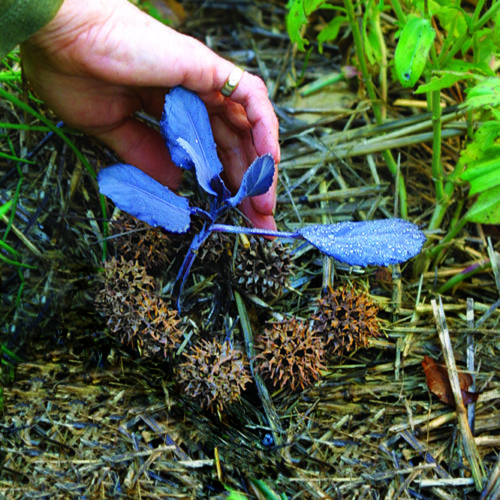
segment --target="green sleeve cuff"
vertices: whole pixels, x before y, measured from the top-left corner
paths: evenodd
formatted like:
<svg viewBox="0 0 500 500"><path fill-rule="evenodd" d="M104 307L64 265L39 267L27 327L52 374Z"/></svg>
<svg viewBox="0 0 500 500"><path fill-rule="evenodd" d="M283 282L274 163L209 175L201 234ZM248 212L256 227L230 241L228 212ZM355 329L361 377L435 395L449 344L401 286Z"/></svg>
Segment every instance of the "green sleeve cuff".
<svg viewBox="0 0 500 500"><path fill-rule="evenodd" d="M6 55L16 46L28 38L48 23L56 14L64 0L0 0L0 59Z"/></svg>

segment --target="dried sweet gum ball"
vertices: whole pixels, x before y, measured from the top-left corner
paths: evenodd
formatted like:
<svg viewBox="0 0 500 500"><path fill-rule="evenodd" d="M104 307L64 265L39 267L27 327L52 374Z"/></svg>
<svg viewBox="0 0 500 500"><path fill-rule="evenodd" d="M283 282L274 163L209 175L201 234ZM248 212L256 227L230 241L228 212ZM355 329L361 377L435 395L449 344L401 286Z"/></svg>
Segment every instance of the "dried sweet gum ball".
<svg viewBox="0 0 500 500"><path fill-rule="evenodd" d="M323 364L324 350L323 345L323 339L310 329L308 322L293 318L283 321L269 323L262 334L256 340L256 348L260 353L255 357L256 367L265 378L271 381L274 386L280 388L289 387L293 390L306 388L319 378L321 370L327 369Z"/></svg>
<svg viewBox="0 0 500 500"><path fill-rule="evenodd" d="M231 404L238 400L247 383L251 381L248 363L242 350L234 347L228 342L220 342L216 339L210 340L201 339L197 344L192 346L185 356L185 362L179 366L178 378L185 393L189 396L199 401L202 408L222 412Z"/></svg>
<svg viewBox="0 0 500 500"><path fill-rule="evenodd" d="M380 333L379 322L377 316L379 308L367 292L355 286L345 286L334 289L330 287L323 297L318 300L316 312L313 316L313 329L322 336L328 354L343 355L352 350L368 346L368 338L373 337L378 337Z"/></svg>
<svg viewBox="0 0 500 500"><path fill-rule="evenodd" d="M274 240L257 239L251 238L248 247L240 246L235 260L234 273L235 280L238 285L248 293L251 293L265 300L269 300L280 296L289 276L291 264L291 260L289 249L285 246Z"/></svg>

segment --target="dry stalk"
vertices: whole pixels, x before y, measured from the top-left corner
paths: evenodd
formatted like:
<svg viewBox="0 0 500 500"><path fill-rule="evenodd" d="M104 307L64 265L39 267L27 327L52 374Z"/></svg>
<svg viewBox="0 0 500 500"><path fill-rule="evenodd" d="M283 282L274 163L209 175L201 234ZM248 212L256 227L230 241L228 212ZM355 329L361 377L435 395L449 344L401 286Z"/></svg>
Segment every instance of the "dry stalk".
<svg viewBox="0 0 500 500"><path fill-rule="evenodd" d="M456 406L456 412L462 437L465 454L469 462L472 474L477 491L482 491L485 475L483 465L469 425L467 411L463 402L453 350L446 321L446 319L441 299L438 306L434 298L431 302L433 308L434 316L440 339L450 382L454 397Z"/></svg>
<svg viewBox="0 0 500 500"><path fill-rule="evenodd" d="M481 496L481 500L498 500L500 497L500 457L499 457L492 471L489 479L483 491Z"/></svg>

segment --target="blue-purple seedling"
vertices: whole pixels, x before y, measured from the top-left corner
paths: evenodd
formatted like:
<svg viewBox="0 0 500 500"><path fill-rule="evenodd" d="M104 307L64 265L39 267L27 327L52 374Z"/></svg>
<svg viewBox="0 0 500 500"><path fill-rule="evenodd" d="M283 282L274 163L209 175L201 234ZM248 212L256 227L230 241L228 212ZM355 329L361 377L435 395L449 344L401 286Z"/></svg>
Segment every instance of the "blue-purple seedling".
<svg viewBox="0 0 500 500"><path fill-rule="evenodd" d="M159 125L174 163L180 167L194 172L199 186L209 195L210 205L209 212L197 207L191 207L187 198L179 196L134 166L119 164L102 169L97 176L100 192L112 199L116 206L153 226L160 226L169 232L184 233L189 230L192 215L202 216L205 221L203 228L194 237L177 276L179 296L199 248L213 231L220 231L305 240L327 255L350 265L366 266L370 265L385 266L404 262L419 253L426 238L415 224L400 219L378 220L362 222L344 222L326 225L318 224L304 227L292 232L276 231L220 224L215 222L230 209L239 205L244 198L260 195L268 191L272 183L275 169L273 158L269 154L258 157L245 172L239 189L233 197L220 177L223 167L217 155L216 148L206 107L197 95L181 87L176 87L166 96L163 117Z"/></svg>

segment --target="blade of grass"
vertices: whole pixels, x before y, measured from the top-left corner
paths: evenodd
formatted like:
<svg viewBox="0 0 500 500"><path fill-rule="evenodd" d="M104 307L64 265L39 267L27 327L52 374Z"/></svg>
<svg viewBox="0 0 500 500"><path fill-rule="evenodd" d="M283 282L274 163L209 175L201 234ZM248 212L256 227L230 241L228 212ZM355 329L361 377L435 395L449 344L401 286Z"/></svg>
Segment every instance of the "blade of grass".
<svg viewBox="0 0 500 500"><path fill-rule="evenodd" d="M13 202L12 200L9 200L1 206L0 207L0 217L4 216L10 210L12 206Z"/></svg>
<svg viewBox="0 0 500 500"><path fill-rule="evenodd" d="M2 129L25 130L41 132L45 132L46 133L51 131L50 127L44 126L35 126L27 124L16 124L5 122L0 122L0 128ZM26 159L22 159L23 162L27 161Z"/></svg>
<svg viewBox="0 0 500 500"><path fill-rule="evenodd" d="M19 356L9 349L3 345L0 345L0 352L4 355L5 355L13 361L13 362L20 363L23 361Z"/></svg>
<svg viewBox="0 0 500 500"><path fill-rule="evenodd" d="M453 277L449 280L437 290L437 293L442 294L456 286L466 279L470 277L491 267L491 263L488 259L486 261L475 264L469 267Z"/></svg>
<svg viewBox="0 0 500 500"><path fill-rule="evenodd" d="M22 73L21 70L15 71L11 70L13 71L4 71L0 72L0 82L21 82L22 77Z"/></svg>
<svg viewBox="0 0 500 500"><path fill-rule="evenodd" d="M9 200L9 201L0 206L0 216L3 220L7 219L10 223L10 219L7 218L7 212L12 208L13 204L13 200ZM21 254L11 246L7 244L4 240L0 240L0 247L15 257L19 257ZM27 267L32 269L36 269L36 267L25 264L9 259L0 253L0 259L7 263L11 265L23 267ZM2 237L5 239L7 235L7 230Z"/></svg>
<svg viewBox="0 0 500 500"><path fill-rule="evenodd" d="M0 240L0 247L15 257L19 257L21 254L16 250L12 247L6 243L4 241Z"/></svg>
<svg viewBox="0 0 500 500"><path fill-rule="evenodd" d="M24 111L32 115L46 125L48 129L60 137L70 148L80 160L92 177L96 179L96 174L94 170L83 154L79 150L76 146L66 135L60 128L56 126L41 114L25 103L1 87L0 88L0 97L1 97L9 101L14 105Z"/></svg>
<svg viewBox="0 0 500 500"><path fill-rule="evenodd" d="M281 446L284 433L279 416L275 409L266 386L260 375L255 371L253 361L256 355L254 347L252 326L251 325L246 306L242 297L235 289L234 294L245 343L246 350L252 375L257 387L259 395L265 411L273 436L274 441L277 446Z"/></svg>
<svg viewBox="0 0 500 500"><path fill-rule="evenodd" d="M35 164L35 162L28 160L23 159L3 152L0 152L0 158L4 158L7 160L13 161L26 163L31 164Z"/></svg>
<svg viewBox="0 0 500 500"><path fill-rule="evenodd" d="M11 224L10 226L17 236L30 251L40 259L44 259L44 255L38 249L15 225ZM10 222L6 215L4 215L0 218L7 224L11 223Z"/></svg>
<svg viewBox="0 0 500 500"><path fill-rule="evenodd" d="M14 266L27 268L32 269L37 269L36 267L31 265L22 263L17 261L14 261L8 258L1 254L0 255L0 260L1 260L10 265Z"/></svg>
<svg viewBox="0 0 500 500"><path fill-rule="evenodd" d="M255 479L251 478L250 481L253 485L258 491L258 492L262 494L265 500L283 500L283 498L287 498L279 495L261 479Z"/></svg>
<svg viewBox="0 0 500 500"><path fill-rule="evenodd" d="M485 14L475 22L471 26L469 31L473 33L477 31L494 17L500 8L500 1L498 1L492 5L486 10Z"/></svg>

